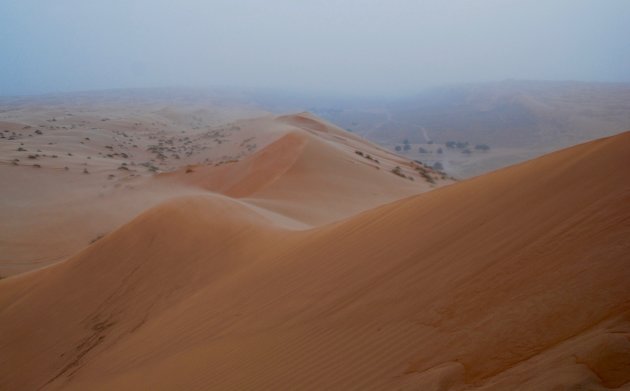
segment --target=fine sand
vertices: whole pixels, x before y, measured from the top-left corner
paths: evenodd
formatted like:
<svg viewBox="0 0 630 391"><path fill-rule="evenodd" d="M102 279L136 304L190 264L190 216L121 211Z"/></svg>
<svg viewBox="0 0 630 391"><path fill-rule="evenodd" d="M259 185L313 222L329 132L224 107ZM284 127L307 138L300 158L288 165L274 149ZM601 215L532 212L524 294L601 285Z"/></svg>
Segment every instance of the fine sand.
<svg viewBox="0 0 630 391"><path fill-rule="evenodd" d="M207 162L190 161L172 170L137 177L136 197L123 193L100 200L85 193L88 200L50 211L46 230L32 231L38 224L37 214L27 216L24 231L5 226L3 245L11 255L4 262L28 259L27 249L13 250L15 243L43 243L40 252L52 257L55 242L80 231L98 232L86 219L105 219L99 229L112 231L92 244L68 243L57 256L78 252L65 261L0 280L0 390L280 390L491 390L630 389L630 169L630 132L572 147L537 159L459 183L388 152L308 114L242 120L234 126L266 134L264 145L236 159ZM15 186L12 202L18 204L23 183ZM52 170L39 178L43 181L57 179ZM12 165L3 171L28 169Z"/></svg>
<svg viewBox="0 0 630 391"><path fill-rule="evenodd" d="M379 205L453 182L448 177L429 168L390 153L370 143L306 113L279 117L268 115L252 119L240 118L222 108L207 113L179 108L160 109L139 114L134 110L108 106L85 113L79 108L39 109L27 105L27 109L9 111L3 115L13 121L0 124L0 134L6 135L0 144L0 182L7 185L2 187L0 209L0 278L47 266L70 257L152 206L179 196L218 193L240 200L293 228L306 228L331 222ZM392 172L396 165L400 167L399 176Z"/></svg>

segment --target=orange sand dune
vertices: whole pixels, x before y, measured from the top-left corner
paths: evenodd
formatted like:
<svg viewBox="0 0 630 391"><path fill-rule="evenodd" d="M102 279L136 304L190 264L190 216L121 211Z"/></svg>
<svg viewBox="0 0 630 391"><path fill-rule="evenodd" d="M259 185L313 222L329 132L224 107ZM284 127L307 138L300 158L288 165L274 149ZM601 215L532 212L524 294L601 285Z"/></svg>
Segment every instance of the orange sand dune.
<svg viewBox="0 0 630 391"><path fill-rule="evenodd" d="M332 222L378 205L428 190L432 187L409 162L351 134L306 114L257 120L259 129L285 124L281 137L256 153L240 161L227 163L219 166L187 167L179 171L162 175L161 179L178 184L184 184L243 199L253 205L259 206L311 226ZM392 168L400 166L407 179L393 174ZM451 182L436 175L437 187ZM360 156L357 152L366 153Z"/></svg>
<svg viewBox="0 0 630 391"><path fill-rule="evenodd" d="M629 389L630 382L630 171L630 131L621 135L584 144L506 169L369 210L338 222L306 230L289 230L241 200L219 195L198 195L174 199L149 210L69 260L49 268L0 281L0 388L10 390L35 389L94 390L319 389L486 390ZM286 183L308 171L305 162L292 165L282 177L249 197L277 185L276 197Z"/></svg>
<svg viewBox="0 0 630 391"><path fill-rule="evenodd" d="M134 114L96 110L91 116L76 110L74 115L65 111L51 113L34 110L11 128L18 132L0 131L12 139L0 145L0 182L10 184L3 189L0 205L0 278L44 267L72 256L96 240L126 223L143 211L160 203L180 196L219 193L240 199L268 217L273 216L286 227L302 229L338 220L367 209L453 182L435 172L421 173L424 168L306 113L288 116L245 119L219 125L206 118L215 116L198 110L191 113L180 108L169 108L150 113ZM403 177L391 171L400 165Z"/></svg>

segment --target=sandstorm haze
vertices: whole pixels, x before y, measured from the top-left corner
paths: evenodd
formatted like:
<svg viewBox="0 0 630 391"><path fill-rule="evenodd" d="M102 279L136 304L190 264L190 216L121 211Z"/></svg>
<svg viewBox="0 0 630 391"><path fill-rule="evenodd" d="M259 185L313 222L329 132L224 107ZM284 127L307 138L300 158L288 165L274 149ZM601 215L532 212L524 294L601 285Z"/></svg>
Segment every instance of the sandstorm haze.
<svg viewBox="0 0 630 391"><path fill-rule="evenodd" d="M369 96L410 94L426 87L450 83L487 81L508 79L630 82L630 3L622 0L602 1L421 1L292 1L286 0L256 1L142 0L95 2L63 0L57 1L0 1L0 96L118 88L178 86L224 86Z"/></svg>

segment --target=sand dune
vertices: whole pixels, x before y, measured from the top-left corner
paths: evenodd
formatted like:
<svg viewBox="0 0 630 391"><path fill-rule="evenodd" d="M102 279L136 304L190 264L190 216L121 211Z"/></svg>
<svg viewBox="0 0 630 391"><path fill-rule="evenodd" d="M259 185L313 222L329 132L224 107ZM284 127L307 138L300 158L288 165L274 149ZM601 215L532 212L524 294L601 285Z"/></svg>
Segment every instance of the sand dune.
<svg viewBox="0 0 630 391"><path fill-rule="evenodd" d="M386 196L375 197L381 206L368 208L366 203L348 211L352 196L361 205L356 183L374 179L376 187L415 182L375 168L355 152L357 139L331 144L328 138L312 138L313 132L326 133L326 124L313 125L308 115L278 119L292 128L268 146L280 160L268 161L263 149L238 162L170 174L158 179L192 188L213 190L172 198L148 210L68 260L51 267L0 281L0 389L86 390L139 389L336 389L481 390L628 389L630 378L630 172L630 133L591 142L464 182L382 205ZM233 184L216 188L205 169L240 175ZM292 227L277 216L283 216L313 227ZM394 156L378 155L385 167L396 164ZM315 217L336 206L341 209L324 218ZM301 208L294 198L299 194L307 208Z"/></svg>
<svg viewBox="0 0 630 391"><path fill-rule="evenodd" d="M0 181L11 185L3 189L0 214L0 276L10 276L49 265L69 257L149 208L174 197L218 193L237 198L284 222L287 227L306 228L335 221L357 212L450 183L450 179L434 171L381 149L375 145L306 113L280 117L270 116L235 119L229 111L222 123L216 111L167 108L137 114L132 108L107 107L85 113L79 108L56 109L51 111L30 108L4 115L13 120L13 131L0 131L11 139L0 145ZM391 172L398 165L402 176Z"/></svg>

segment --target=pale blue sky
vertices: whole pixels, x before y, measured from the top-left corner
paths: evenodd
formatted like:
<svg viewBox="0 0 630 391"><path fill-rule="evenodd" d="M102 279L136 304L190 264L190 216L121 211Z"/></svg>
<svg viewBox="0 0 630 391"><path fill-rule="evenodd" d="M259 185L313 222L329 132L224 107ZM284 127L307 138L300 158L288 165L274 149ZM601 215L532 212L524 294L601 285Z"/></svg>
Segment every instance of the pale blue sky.
<svg viewBox="0 0 630 391"><path fill-rule="evenodd" d="M233 0L0 0L0 95L131 87L176 86L212 86L261 87L310 92L375 95L412 93L423 87L446 83L517 79L608 81L630 81L630 1L624 0Z"/></svg>

